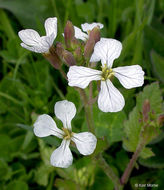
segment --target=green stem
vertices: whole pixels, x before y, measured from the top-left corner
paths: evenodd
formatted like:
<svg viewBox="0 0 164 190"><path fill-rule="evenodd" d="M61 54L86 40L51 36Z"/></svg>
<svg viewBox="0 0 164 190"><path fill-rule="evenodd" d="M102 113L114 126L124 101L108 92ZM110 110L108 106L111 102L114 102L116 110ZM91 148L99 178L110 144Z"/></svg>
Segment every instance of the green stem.
<svg viewBox="0 0 164 190"><path fill-rule="evenodd" d="M143 142L141 143L139 143L136 149L136 150L133 155L128 165L123 174L121 178L121 183L122 185L126 184L134 167L136 162L138 158L140 153L145 145L145 143Z"/></svg>
<svg viewBox="0 0 164 190"><path fill-rule="evenodd" d="M94 133L94 124L92 111L91 106L88 102L88 99L84 90L79 88L76 88L79 93L84 104L84 106L86 117L87 124L89 131L92 131L90 132Z"/></svg>
<svg viewBox="0 0 164 190"><path fill-rule="evenodd" d="M110 167L102 156L102 154L100 154L95 157L95 158L98 163L98 164L103 170L108 177L110 179L111 179L114 184L115 188L115 190L122 190L123 188L123 186L122 186L118 177L114 172L112 168Z"/></svg>

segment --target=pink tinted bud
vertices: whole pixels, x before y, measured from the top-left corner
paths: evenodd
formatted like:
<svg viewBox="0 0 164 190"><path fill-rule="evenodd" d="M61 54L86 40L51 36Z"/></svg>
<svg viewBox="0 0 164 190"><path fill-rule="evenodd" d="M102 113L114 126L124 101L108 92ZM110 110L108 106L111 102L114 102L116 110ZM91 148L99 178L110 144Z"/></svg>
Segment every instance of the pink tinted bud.
<svg viewBox="0 0 164 190"><path fill-rule="evenodd" d="M67 21L64 31L64 35L65 43L68 49L69 47L70 49L71 45L70 43L73 38L75 34L74 27L72 23L73 22Z"/></svg>
<svg viewBox="0 0 164 190"><path fill-rule="evenodd" d="M76 65L76 62L74 57L71 52L70 52L66 50L64 50L63 54L63 58L65 62L68 66Z"/></svg>
<svg viewBox="0 0 164 190"><path fill-rule="evenodd" d="M60 58L61 57L62 57L64 49L63 45L61 44L63 43L57 42L56 45L56 52Z"/></svg>
<svg viewBox="0 0 164 190"><path fill-rule="evenodd" d="M146 99L143 104L142 112L143 118L144 123L145 122L148 121L149 117L150 107L150 103L148 99Z"/></svg>
<svg viewBox="0 0 164 190"><path fill-rule="evenodd" d="M90 59L90 58L92 54L94 49L95 41L91 38L89 38L84 48L84 56L87 60Z"/></svg>
<svg viewBox="0 0 164 190"><path fill-rule="evenodd" d="M95 27L90 31L89 35L89 39L92 38L95 42L95 43L99 41L100 39L100 28L99 27Z"/></svg>
<svg viewBox="0 0 164 190"><path fill-rule="evenodd" d="M164 124L164 114L163 114L159 116L158 119L158 125L161 126Z"/></svg>

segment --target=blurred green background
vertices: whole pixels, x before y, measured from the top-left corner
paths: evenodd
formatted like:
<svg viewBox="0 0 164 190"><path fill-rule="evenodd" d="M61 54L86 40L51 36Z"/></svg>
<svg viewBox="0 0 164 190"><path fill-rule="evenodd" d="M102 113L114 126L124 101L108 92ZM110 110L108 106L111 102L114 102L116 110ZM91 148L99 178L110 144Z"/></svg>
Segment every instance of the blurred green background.
<svg viewBox="0 0 164 190"><path fill-rule="evenodd" d="M21 29L30 28L37 30L40 34L44 35L44 19L56 16L58 19L58 33L56 41L64 41L62 35L66 21L69 20L75 25L79 27L83 23L100 22L104 24L104 28L101 31L102 37L115 38L119 40L123 43L123 48L121 56L114 64L118 66L140 64L145 72L145 86L149 85L143 93L146 93L151 99L153 106L160 106L161 102L161 95L164 91L163 87L164 77L164 1L160 0L60 0L0 0L0 112L0 190L55 190L94 189L113 190L113 185L102 170L92 161L91 157L86 157L80 156L73 148L74 160L74 164L67 169L61 169L52 167L49 163L49 159L52 152L60 143L57 138L53 137L41 139L35 137L32 131L32 126L34 122L39 114L47 113L54 117L53 107L57 100L67 99L75 103L78 111L72 125L75 131L87 130L86 125L84 111L79 95L73 88L69 87L58 71L53 68L40 54L31 53L20 46L20 40L17 34ZM101 113L94 105L94 114L96 131L96 135L100 138L106 137L106 144L100 142L99 149L106 150L103 155L106 160L118 175L121 176L132 154L125 151L122 147L122 140L124 136L124 124L127 119L129 114L138 103L136 103L136 94L143 90L143 87L129 90L123 88L116 80L115 83L123 94L126 100L126 105L123 111L118 113L107 114ZM154 183L159 184L159 187L154 189L164 189L164 153L163 149L164 145L164 135L163 131L157 140L149 145L153 150L155 156L148 159L149 155L139 160L140 165L137 165L138 170L134 169L131 177L125 189L136 189L134 183ZM139 102L141 98L141 94L137 97ZM151 155L150 148L146 153ZM60 127L60 122L54 118ZM162 111L157 109L158 114Z"/></svg>

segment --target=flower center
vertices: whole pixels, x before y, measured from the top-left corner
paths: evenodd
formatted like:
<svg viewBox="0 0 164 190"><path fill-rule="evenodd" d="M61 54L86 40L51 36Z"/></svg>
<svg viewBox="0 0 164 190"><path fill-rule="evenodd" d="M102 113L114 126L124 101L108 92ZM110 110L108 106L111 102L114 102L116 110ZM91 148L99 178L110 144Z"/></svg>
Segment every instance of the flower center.
<svg viewBox="0 0 164 190"><path fill-rule="evenodd" d="M72 135L73 137L73 132L72 132L67 129L63 127L62 129L64 132L65 133L63 137L66 141L67 140L71 139Z"/></svg>
<svg viewBox="0 0 164 190"><path fill-rule="evenodd" d="M107 65L106 63L104 67L102 67L102 71L101 80L104 81L108 79L112 79L111 78L114 74L113 70L112 69L107 67Z"/></svg>

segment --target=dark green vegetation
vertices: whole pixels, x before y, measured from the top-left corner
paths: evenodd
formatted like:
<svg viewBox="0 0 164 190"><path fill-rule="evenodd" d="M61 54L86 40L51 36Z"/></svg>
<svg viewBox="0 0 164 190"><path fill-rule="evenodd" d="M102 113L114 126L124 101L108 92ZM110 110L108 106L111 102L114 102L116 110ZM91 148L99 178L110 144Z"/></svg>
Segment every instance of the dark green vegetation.
<svg viewBox="0 0 164 190"><path fill-rule="evenodd" d="M86 22L90 23L94 21L103 23L104 27L101 31L102 36L110 38L115 38L119 40L123 43L123 49L120 58L115 61L114 66L133 65L137 64L141 65L145 72L145 83L143 87L130 90L124 89L115 78L114 83L121 92L125 96L126 104L122 112L114 113L102 113L94 103L93 112L95 124L96 135L99 139L97 149L94 155L104 150L103 157L119 177L121 177L132 155L139 143L141 134L143 130L142 115L142 109L145 99L148 99L150 103L150 119L157 122L152 123L149 129L146 129L148 137L142 134L142 138L146 138L146 146L142 151L135 167L125 189L136 189L134 184L159 184L154 189L164 190L164 132L161 125L159 130L158 117L163 113L162 106L162 99L164 76L164 25L161 24L164 19L164 2L160 0L91 0L84 2L80 0L0 0L0 35L0 41L1 45L0 54L0 72L1 76L0 89L0 190L50 190L57 189L61 190L90 189L97 190L101 189L106 190L113 190L113 183L100 168L93 155L86 157L81 156L75 149L74 153L74 164L67 169L54 168L49 163L49 159L53 150L59 145L60 141L55 137L40 139L34 136L32 130L32 126L38 115L45 113L54 116L53 109L55 102L59 100L66 99L75 103L78 111L76 116L72 123L73 131L78 132L88 130L86 125L84 109L77 91L67 85L67 81L61 76L60 72L56 70L39 54L32 53L24 49L20 45L20 41L17 35L18 31L24 28L32 28L37 30L40 34L44 34L43 24L45 19L49 17L58 17L58 32L57 41L63 41L62 33L67 20L71 20L74 25L78 26ZM94 82L95 94L97 96L96 84ZM62 127L60 122L54 118L60 127ZM66 72L68 67L64 67Z"/></svg>

